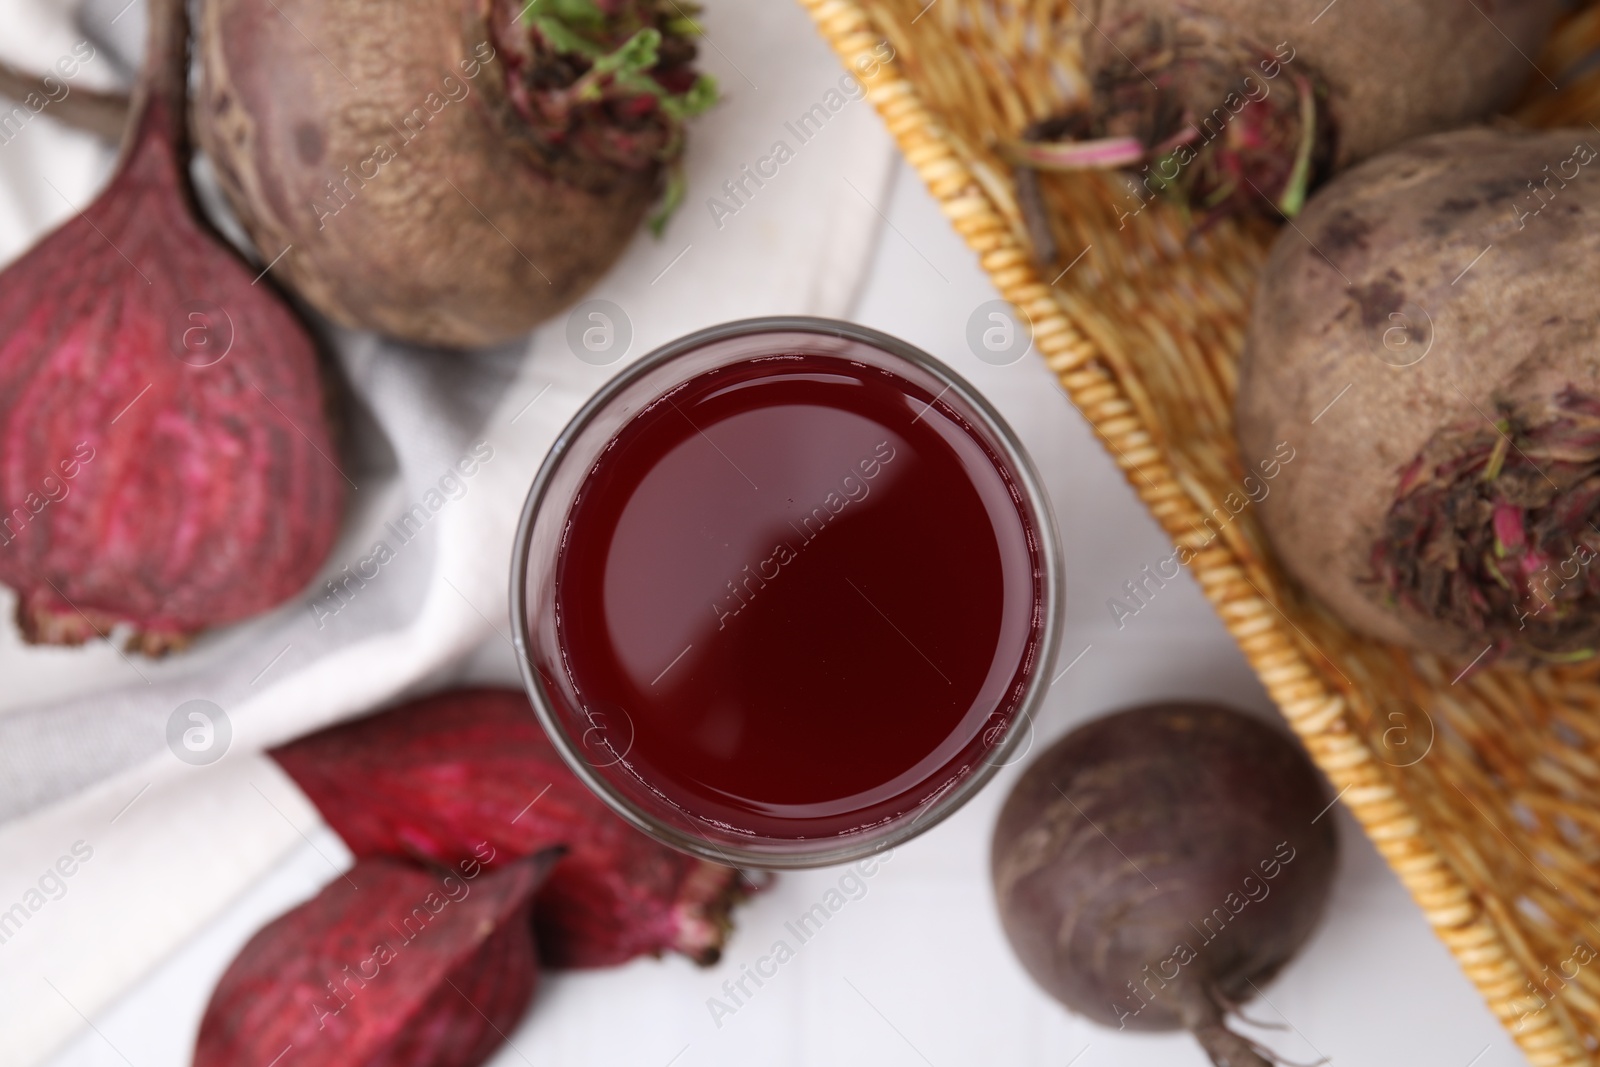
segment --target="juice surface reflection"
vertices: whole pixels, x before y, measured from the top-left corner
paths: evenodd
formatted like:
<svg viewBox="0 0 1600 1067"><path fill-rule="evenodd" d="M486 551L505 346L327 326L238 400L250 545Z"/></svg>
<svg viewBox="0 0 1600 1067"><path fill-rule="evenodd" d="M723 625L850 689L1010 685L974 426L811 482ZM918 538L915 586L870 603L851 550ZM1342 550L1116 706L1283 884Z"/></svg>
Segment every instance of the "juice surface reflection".
<svg viewBox="0 0 1600 1067"><path fill-rule="evenodd" d="M626 723L626 750L607 776L629 775L695 817L771 837L810 837L844 832L904 813L986 758L985 736L1013 713L1038 654L1042 593L1037 546L1009 477L948 406L900 377L837 357L786 355L745 361L700 375L653 403L622 428L591 470L569 516L557 571L556 606L565 667L585 707L572 715Z"/></svg>

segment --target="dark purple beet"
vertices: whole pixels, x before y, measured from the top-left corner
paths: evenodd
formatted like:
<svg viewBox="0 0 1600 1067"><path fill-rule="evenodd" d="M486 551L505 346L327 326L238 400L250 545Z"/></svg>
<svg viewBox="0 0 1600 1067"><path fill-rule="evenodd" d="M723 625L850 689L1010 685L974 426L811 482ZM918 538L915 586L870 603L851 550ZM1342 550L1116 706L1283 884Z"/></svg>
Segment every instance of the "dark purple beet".
<svg viewBox="0 0 1600 1067"><path fill-rule="evenodd" d="M1306 941L1324 909L1337 857L1336 837L1321 777L1292 738L1256 719L1215 704L1162 703L1119 711L1074 730L1039 756L1018 781L1002 810L992 841L991 868L1002 924L1016 954L1037 983L1071 1010L1106 1026L1147 1030L1189 1029L1218 1067L1267 1067L1271 1058L1223 1024L1226 1014L1278 971Z"/></svg>

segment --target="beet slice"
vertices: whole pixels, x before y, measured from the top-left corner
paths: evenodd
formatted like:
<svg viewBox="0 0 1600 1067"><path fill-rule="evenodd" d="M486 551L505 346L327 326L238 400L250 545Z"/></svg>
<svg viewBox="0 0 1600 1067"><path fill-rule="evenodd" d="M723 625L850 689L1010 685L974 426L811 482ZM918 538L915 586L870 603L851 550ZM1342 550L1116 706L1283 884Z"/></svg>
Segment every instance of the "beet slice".
<svg viewBox="0 0 1600 1067"><path fill-rule="evenodd" d="M221 978L203 1017L194 1058L194 1067L237 1067L242 1064L270 1064L291 1051L295 1067L476 1067L494 1052L530 1005L537 983L537 956L528 921L534 893L554 853L488 871L473 863L448 872L390 859L365 859L317 895L264 927L247 943Z"/></svg>
<svg viewBox="0 0 1600 1067"><path fill-rule="evenodd" d="M1041 987L1072 1010L1108 1027L1145 1030L1189 1029L1218 1067L1262 1067L1272 1060L1224 1025L1225 1015L1288 962L1314 929L1326 903L1338 854L1336 836L1321 777L1292 738L1254 718L1215 704L1161 703L1120 711L1078 728L1045 751L1027 768L1003 806L992 840L991 871L1004 931L1019 959Z"/></svg>
<svg viewBox="0 0 1600 1067"><path fill-rule="evenodd" d="M676 952L708 965L717 959L730 928L730 912L751 884L732 868L689 857L652 840L622 821L566 767L543 731L521 690L468 689L443 693L303 738L271 753L313 801L328 822L357 856L412 856L451 866L472 859L494 866L556 846L568 849L538 893L535 915L542 961L553 968L615 966L637 956Z"/></svg>

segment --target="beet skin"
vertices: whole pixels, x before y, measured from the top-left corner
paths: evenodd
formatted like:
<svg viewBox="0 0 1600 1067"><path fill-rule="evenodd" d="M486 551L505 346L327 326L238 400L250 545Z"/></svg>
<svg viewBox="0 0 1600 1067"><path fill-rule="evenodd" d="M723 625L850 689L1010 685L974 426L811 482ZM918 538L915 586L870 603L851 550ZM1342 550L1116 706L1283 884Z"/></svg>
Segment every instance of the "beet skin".
<svg viewBox="0 0 1600 1067"><path fill-rule="evenodd" d="M1148 195L1179 192L1193 206L1295 215L1309 185L1407 139L1469 123L1505 106L1535 74L1532 63L1562 6L1558 0L1515 0L1491 4L1465 0L1344 0L1293 4L1278 0L1099 0L1080 9L1087 22L1082 45L1091 95L1088 135L1135 138L1148 149L1145 166L1132 175Z"/></svg>
<svg viewBox="0 0 1600 1067"><path fill-rule="evenodd" d="M1241 372L1236 415L1244 464L1287 441L1299 455L1292 469L1260 504L1261 519L1283 565L1349 625L1376 638L1471 659L1496 649L1556 660L1587 657L1600 639L1600 570L1589 565L1600 548L1600 292L1592 283L1600 252L1600 137L1587 128L1568 131L1463 130L1418 140L1355 169L1328 186L1277 240L1256 297Z"/></svg>
<svg viewBox="0 0 1600 1067"><path fill-rule="evenodd" d="M668 201L680 195L684 121L715 99L714 82L694 75L694 4L677 0L571 0L539 4L502 0L209 0L201 6L198 45L203 68L195 106L198 138L215 165L221 186L271 270L311 305L338 322L420 344L461 347L513 340L574 300L617 259L665 185Z"/></svg>
<svg viewBox="0 0 1600 1067"><path fill-rule="evenodd" d="M1215 705L1174 703L1131 708L1088 723L1052 745L1027 768L1003 806L992 841L991 870L1003 928L1019 959L1039 985L1070 1009L1110 1028L1150 1030L1189 1029L1219 1066L1263 1067L1270 1061L1223 1025L1224 1015L1277 972L1310 936L1326 903L1337 856L1336 834L1321 778L1294 740L1259 720Z"/></svg>

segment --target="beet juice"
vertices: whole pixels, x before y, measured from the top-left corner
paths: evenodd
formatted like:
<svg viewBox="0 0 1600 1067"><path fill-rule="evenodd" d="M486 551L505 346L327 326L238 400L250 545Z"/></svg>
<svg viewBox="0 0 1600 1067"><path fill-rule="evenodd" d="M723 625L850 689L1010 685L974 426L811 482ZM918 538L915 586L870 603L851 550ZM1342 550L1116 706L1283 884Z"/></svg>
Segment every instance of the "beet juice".
<svg viewBox="0 0 1600 1067"><path fill-rule="evenodd" d="M942 396L889 371L836 355L780 352L714 367L679 384L623 422L586 472L568 511L554 570L554 609L565 683L582 708L566 710L625 738L602 773L721 832L772 839L810 839L865 830L907 814L978 768L1019 705L1040 662L1044 585L1039 544L1013 473Z"/></svg>

